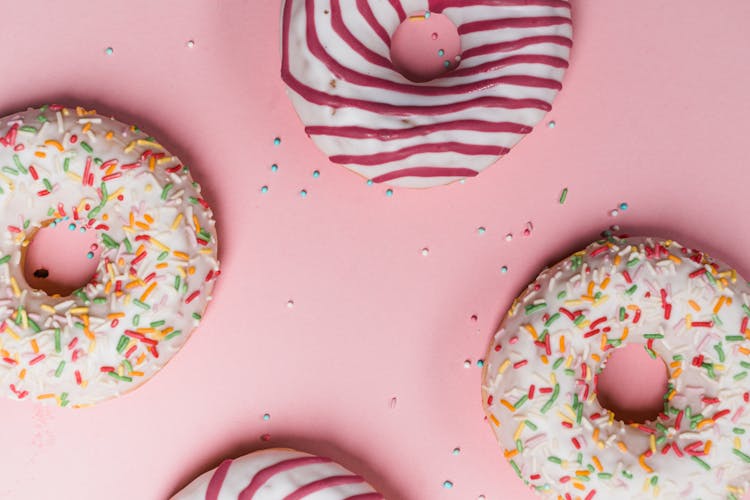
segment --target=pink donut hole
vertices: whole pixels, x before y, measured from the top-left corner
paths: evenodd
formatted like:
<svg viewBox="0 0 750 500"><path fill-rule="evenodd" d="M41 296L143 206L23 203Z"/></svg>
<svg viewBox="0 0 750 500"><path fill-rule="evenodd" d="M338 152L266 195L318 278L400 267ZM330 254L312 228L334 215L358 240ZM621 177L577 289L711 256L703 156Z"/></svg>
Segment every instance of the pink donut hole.
<svg viewBox="0 0 750 500"><path fill-rule="evenodd" d="M404 77L414 82L421 83L430 81L453 70L460 64L461 48L461 39L456 26L446 15L421 11L410 15L405 21L401 23L392 36L390 54L393 65Z"/></svg>
<svg viewBox="0 0 750 500"><path fill-rule="evenodd" d="M79 225L68 220L44 226L30 236L29 243L23 255L22 263L24 279L31 288L45 292L48 296L69 296L73 292L89 283L95 276L102 247L97 241L97 231L93 230L81 231Z"/></svg>
<svg viewBox="0 0 750 500"><path fill-rule="evenodd" d="M597 391L597 398L602 407L614 413L615 418L626 423L643 423L654 420L663 409L668 383L668 371L665 363L661 357L652 358L641 344L629 344L611 352L605 363L605 367L598 376Z"/></svg>

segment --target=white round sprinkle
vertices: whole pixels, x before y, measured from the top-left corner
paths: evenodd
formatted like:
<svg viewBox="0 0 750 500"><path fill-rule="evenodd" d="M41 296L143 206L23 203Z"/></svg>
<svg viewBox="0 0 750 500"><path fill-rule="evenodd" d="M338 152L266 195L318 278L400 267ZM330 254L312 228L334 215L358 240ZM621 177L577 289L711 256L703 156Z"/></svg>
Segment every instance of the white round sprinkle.
<svg viewBox="0 0 750 500"><path fill-rule="evenodd" d="M421 251L422 256L428 256L430 252L429 248L426 247L421 250Z"/></svg>
<svg viewBox="0 0 750 500"><path fill-rule="evenodd" d="M195 47L195 43L194 40L189 40L186 42L186 46L189 48L193 48Z"/></svg>

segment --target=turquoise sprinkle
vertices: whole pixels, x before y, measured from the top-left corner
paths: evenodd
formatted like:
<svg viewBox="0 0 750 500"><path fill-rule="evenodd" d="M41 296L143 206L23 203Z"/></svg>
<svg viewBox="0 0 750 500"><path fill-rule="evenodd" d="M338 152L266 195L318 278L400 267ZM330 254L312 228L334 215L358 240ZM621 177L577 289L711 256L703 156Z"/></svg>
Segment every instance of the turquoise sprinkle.
<svg viewBox="0 0 750 500"><path fill-rule="evenodd" d="M277 137L276 137L273 142L275 146L279 146L281 143L281 138Z"/></svg>
<svg viewBox="0 0 750 500"><path fill-rule="evenodd" d="M266 185L265 185L261 187L261 193L267 193L269 191L269 187Z"/></svg>
<svg viewBox="0 0 750 500"><path fill-rule="evenodd" d="M449 489L453 488L454 485L453 482L449 481L450 480L445 480L442 485L443 487L444 488Z"/></svg>
<svg viewBox="0 0 750 500"><path fill-rule="evenodd" d="M390 188L386 190L386 196L390 197L393 196L394 193L392 189L391 190Z"/></svg>
<svg viewBox="0 0 750 500"><path fill-rule="evenodd" d="M312 175L313 175L314 178L316 178L320 177L320 171L316 170L314 170Z"/></svg>
<svg viewBox="0 0 750 500"><path fill-rule="evenodd" d="M277 172L279 168L277 164L272 164L271 167L271 171L273 172Z"/></svg>
<svg viewBox="0 0 750 500"><path fill-rule="evenodd" d="M441 57L445 55L445 51L443 49L439 49L438 51L438 55L441 56Z"/></svg>

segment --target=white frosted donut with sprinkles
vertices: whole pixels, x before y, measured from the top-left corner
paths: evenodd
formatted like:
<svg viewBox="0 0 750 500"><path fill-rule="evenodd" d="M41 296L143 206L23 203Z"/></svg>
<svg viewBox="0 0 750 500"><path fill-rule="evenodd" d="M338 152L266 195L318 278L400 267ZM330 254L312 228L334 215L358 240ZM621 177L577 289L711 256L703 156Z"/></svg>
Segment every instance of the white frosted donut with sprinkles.
<svg viewBox="0 0 750 500"><path fill-rule="evenodd" d="M0 119L0 391L15 399L43 401L69 407L85 406L128 392L150 378L180 349L203 315L219 272L215 226L212 213L186 168L156 140L138 129L91 111L54 105L29 110ZM25 249L38 228L61 223L74 229L95 231L102 251L95 275L88 284L65 297L53 296L27 286L22 267Z"/></svg>
<svg viewBox="0 0 750 500"><path fill-rule="evenodd" d="M688 498L740 500L750 481L750 347L748 321L750 314L750 287L733 269L699 251L687 249L674 241L648 238L612 239L601 241L542 272L513 305L490 346L484 371L483 400L488 419L514 471L532 488L546 497L594 499ZM670 371L664 410L653 421L625 424L597 402L596 381L610 351L631 343L642 344L653 357L659 356Z"/></svg>
<svg viewBox="0 0 750 500"><path fill-rule="evenodd" d="M282 26L283 46L282 75L294 105L312 140L332 160L373 181L408 187L433 187L476 175L504 155L543 119L560 88L572 46L571 8L566 0L297 0L284 1ZM402 76L390 59L391 39L400 24L408 19L419 20L431 12L445 15L457 26L463 50L459 67L425 83L415 83Z"/></svg>
<svg viewBox="0 0 750 500"><path fill-rule="evenodd" d="M276 448L255 452L235 460L225 460L215 469L200 476L172 498L172 500L371 500L384 500L383 496L375 491L362 477L351 472L328 458L320 457L293 450Z"/></svg>

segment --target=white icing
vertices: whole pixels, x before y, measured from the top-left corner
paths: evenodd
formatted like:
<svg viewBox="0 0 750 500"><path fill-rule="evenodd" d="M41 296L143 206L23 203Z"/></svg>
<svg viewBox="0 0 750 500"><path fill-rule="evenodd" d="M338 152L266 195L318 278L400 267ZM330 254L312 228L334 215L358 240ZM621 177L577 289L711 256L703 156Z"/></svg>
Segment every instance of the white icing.
<svg viewBox="0 0 750 500"><path fill-rule="evenodd" d="M536 99L551 104L557 93L556 89L504 83L490 85L472 92L457 91L448 95L436 96L383 89L347 80L345 76L339 75L313 54L308 46L306 5L310 0L286 0L283 10L291 7L291 22L284 50L288 50L291 75L308 87L332 95L385 104L430 107L486 97L500 97L518 99ZM421 125L443 123L455 120L481 120L494 123L510 122L534 128L543 118L546 111L529 107L518 109L488 108L478 105L465 110L438 115L389 115L347 106L335 108L314 103L290 89L289 94L304 125L333 127L352 126L380 129L402 130ZM562 82L565 69L542 63L515 64L472 75L454 76L450 73L424 84L412 83L395 70L371 63L346 43L332 28L331 0L317 0L315 4L315 31L327 53L346 68L390 82L415 86L436 86L447 88L504 76L530 76ZM424 144L449 143L499 146L511 149L525 134L451 128L396 141L317 134L310 135L316 144L327 156L352 155L372 155ZM467 155L452 151L441 151L415 155L398 161L372 166L349 163L343 165L367 178L374 179L411 167L464 168L478 173L498 160L498 155ZM515 18L556 17L571 19L569 6L487 4L448 8L443 11L458 27L469 22ZM554 36L572 39L572 25L563 23L549 26L492 29L463 34L460 39L464 53L488 44L542 36ZM538 43L466 58L461 63L459 70L475 67L483 63L520 55L546 55L569 61L570 51L568 46L544 42L541 38ZM388 49L367 22L353 2L342 1L341 16L345 25L357 39L374 52L389 60ZM394 185L421 188L454 182L463 176L447 172L445 176L421 177L413 175L400 176L384 181ZM401 22L389 2L368 1L370 8L391 37ZM429 9L429 1L399 0L407 15Z"/></svg>
<svg viewBox="0 0 750 500"><path fill-rule="evenodd" d="M140 130L80 108L74 110L52 106L23 112L0 120L0 198L0 257L8 261L0 265L0 391L13 397L54 403L64 406L85 406L128 392L143 383L168 362L189 337L207 306L218 270L216 232L211 210L201 205L200 189L178 159ZM96 231L102 255L93 281L69 297L51 296L27 286L21 264L22 254L34 231L51 221ZM88 162L93 181L91 186L81 182ZM106 185L106 204L101 188ZM197 237L207 242L198 245Z"/></svg>
<svg viewBox="0 0 750 500"><path fill-rule="evenodd" d="M314 482L334 477L344 477L351 478L352 483L325 487L305 496L305 500L343 500L362 495L362 500L374 500L383 499L366 481L335 462L327 461L323 463L303 464L272 474L262 483L262 487L251 497L242 500L280 500ZM232 461L223 480L217 482L218 492L217 500L237 500L253 479L263 470L286 461L314 457L313 455L288 449L269 449L252 453ZM209 484L216 473L216 468L201 475L173 497L172 500L203 500L208 498Z"/></svg>
<svg viewBox="0 0 750 500"><path fill-rule="evenodd" d="M599 242L542 272L513 305L490 346L484 371L483 402L491 425L507 456L522 478L544 495L566 495L575 497L608 499L675 498L686 496L703 499L740 498L750 482L750 420L746 399L750 386L750 332L747 328L750 287L734 270L700 252L684 249L677 242L643 238ZM653 351L665 361L670 373L669 411L652 422L643 423L648 432L616 420L597 401L594 377L601 371L609 350L608 341L623 338L627 327L628 335L620 344L647 344L652 333ZM574 314L580 311L585 319L576 324L560 308ZM688 450L702 453L708 440L712 443L707 454L692 459ZM535 344L535 335L549 338L550 354L544 344ZM698 355L709 365L694 366ZM556 385L560 391L556 401L550 404ZM683 455L681 459L671 445L677 445ZM535 387L533 398L528 398L532 383ZM573 405L575 396L583 403ZM559 346L564 337L565 351Z"/></svg>

